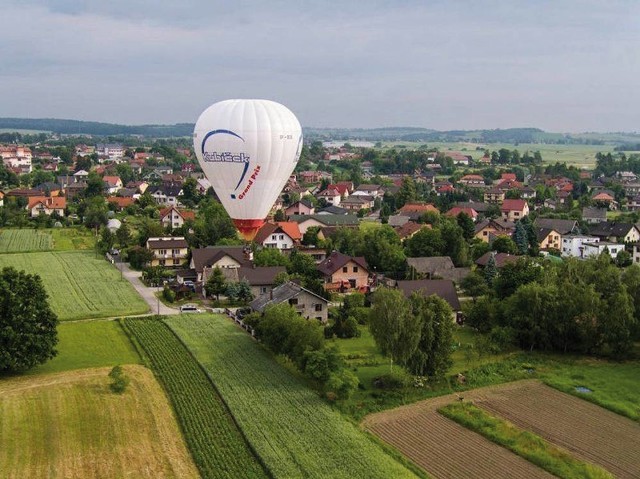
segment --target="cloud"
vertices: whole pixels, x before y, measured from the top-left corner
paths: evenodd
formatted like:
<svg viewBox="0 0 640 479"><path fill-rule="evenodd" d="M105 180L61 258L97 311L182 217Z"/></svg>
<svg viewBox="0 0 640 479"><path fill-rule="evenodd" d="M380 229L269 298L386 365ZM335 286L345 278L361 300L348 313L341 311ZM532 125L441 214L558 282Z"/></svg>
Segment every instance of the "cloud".
<svg viewBox="0 0 640 479"><path fill-rule="evenodd" d="M6 92L0 107L0 116L65 117L134 123L193 121L209 103L231 97L266 97L286 103L307 126L355 126L412 125L439 128L485 128L529 125L560 131L637 129L636 113L640 100L635 84L640 71L637 55L640 45L640 6L634 2L499 2L390 1L366 2L286 2L282 1L216 2L189 0L181 2L152 2L145 0L90 2L29 0L9 3L3 10L4 27L0 32L0 54L4 61L0 76L0 91Z"/></svg>

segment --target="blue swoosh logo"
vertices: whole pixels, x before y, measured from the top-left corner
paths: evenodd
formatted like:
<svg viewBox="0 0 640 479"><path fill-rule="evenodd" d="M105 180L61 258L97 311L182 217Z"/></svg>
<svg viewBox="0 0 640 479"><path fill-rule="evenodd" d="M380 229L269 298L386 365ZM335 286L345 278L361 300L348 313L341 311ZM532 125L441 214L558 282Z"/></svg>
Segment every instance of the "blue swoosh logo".
<svg viewBox="0 0 640 479"><path fill-rule="evenodd" d="M238 138L244 142L245 140L241 136L230 130L222 129L217 129L219 130L214 130L207 133L204 137L201 144L201 152L204 156L205 146L206 142L208 138L216 134L226 134L231 135ZM249 167L249 163L248 162L244 164L244 168L241 176L235 188L236 191L240 185L245 177ZM232 197L236 197L233 194Z"/></svg>

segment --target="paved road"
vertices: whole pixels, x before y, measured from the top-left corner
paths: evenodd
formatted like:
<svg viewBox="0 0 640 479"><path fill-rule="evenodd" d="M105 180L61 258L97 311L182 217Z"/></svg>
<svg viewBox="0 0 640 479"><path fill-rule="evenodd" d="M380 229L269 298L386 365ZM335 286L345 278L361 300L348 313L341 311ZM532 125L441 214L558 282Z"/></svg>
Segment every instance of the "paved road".
<svg viewBox="0 0 640 479"><path fill-rule="evenodd" d="M149 287L145 286L140 280L141 272L135 271L130 269L126 262L120 262L119 257L114 265L117 269L122 269L122 274L133 286L140 295L148 304L152 314L169 315L179 314L179 309L168 307L158 300L155 295L159 288Z"/></svg>

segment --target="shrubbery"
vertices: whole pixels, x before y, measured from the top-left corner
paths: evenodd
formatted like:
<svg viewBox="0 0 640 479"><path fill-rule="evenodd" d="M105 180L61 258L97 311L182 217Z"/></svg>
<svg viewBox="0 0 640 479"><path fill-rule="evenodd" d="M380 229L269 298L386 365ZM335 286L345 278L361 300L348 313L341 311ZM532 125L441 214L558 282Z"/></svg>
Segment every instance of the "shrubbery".
<svg viewBox="0 0 640 479"><path fill-rule="evenodd" d="M121 394L124 393L130 381L129 377L125 374L121 366L117 365L110 371L109 376L112 380L109 386L112 391L117 394Z"/></svg>

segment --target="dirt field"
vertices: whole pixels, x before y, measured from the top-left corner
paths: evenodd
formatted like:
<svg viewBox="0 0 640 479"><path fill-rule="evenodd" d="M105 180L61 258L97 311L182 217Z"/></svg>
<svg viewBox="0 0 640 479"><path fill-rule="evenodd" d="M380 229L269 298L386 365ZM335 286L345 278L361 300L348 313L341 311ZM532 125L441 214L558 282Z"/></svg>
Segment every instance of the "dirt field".
<svg viewBox="0 0 640 479"><path fill-rule="evenodd" d="M494 415L503 417L521 428L527 429L568 450L576 457L600 465L621 479L640 477L640 424L611 412L591 403L563 393L537 382L526 382L519 388L512 388L500 394L489 394L475 398L473 403Z"/></svg>
<svg viewBox="0 0 640 479"><path fill-rule="evenodd" d="M132 381L124 395L115 395L108 388L110 368L98 368L38 376L32 376L0 380L0 469L3 478L117 478L198 477L197 471L186 448L171 409L162 390L150 371L143 366L124 366Z"/></svg>
<svg viewBox="0 0 640 479"><path fill-rule="evenodd" d="M470 478L504 479L553 478L554 476L477 434L440 415L436 409L458 399L456 396L445 396L392 410L367 416L363 422L364 427L392 445L435 478L449 478L453 479ZM486 393L488 388L473 391L473 394ZM466 401L469 397L469 391L465 396ZM512 385L505 385L503 389Z"/></svg>

